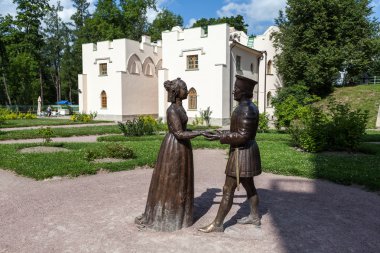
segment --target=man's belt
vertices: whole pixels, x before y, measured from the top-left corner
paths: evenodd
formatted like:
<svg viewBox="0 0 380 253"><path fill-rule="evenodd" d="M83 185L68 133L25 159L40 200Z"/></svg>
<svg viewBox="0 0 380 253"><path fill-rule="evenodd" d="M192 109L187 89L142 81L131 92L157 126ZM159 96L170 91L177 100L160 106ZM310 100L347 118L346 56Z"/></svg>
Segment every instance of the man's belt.
<svg viewBox="0 0 380 253"><path fill-rule="evenodd" d="M240 186L239 188L240 182L240 177L239 162L239 149L237 148L235 149L236 155L236 173L237 185L237 189L239 192Z"/></svg>

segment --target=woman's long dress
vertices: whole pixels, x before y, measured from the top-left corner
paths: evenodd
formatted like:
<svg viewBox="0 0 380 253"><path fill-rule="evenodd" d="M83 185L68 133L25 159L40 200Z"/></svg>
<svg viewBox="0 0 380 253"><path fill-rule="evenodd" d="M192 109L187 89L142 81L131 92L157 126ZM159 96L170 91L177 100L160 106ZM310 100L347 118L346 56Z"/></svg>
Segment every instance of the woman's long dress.
<svg viewBox="0 0 380 253"><path fill-rule="evenodd" d="M172 231L191 226L193 222L194 181L193 160L192 147L190 141L189 132L186 132L186 126L188 119L185 111L181 105L172 104L167 111L167 120L169 131L166 135L161 145L158 157L151 181L145 211L141 218L141 223L147 227L159 231Z"/></svg>

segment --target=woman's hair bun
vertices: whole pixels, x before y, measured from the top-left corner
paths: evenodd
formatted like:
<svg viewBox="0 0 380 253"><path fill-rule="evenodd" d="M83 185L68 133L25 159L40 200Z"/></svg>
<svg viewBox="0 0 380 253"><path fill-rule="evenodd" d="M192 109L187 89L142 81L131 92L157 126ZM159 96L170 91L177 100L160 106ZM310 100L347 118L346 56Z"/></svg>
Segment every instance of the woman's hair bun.
<svg viewBox="0 0 380 253"><path fill-rule="evenodd" d="M164 82L164 87L167 91L171 90L172 86L172 82L168 80Z"/></svg>

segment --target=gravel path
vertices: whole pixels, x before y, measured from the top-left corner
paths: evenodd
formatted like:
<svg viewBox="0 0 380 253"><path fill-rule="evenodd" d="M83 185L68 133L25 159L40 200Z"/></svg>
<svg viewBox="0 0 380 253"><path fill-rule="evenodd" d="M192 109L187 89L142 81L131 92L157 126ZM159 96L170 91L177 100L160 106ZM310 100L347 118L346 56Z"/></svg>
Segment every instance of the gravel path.
<svg viewBox="0 0 380 253"><path fill-rule="evenodd" d="M0 128L0 131L14 131L23 130L38 129L42 127L59 128L74 128L78 127L97 126L101 126L116 125L116 123L114 122L105 123L107 122L103 123L85 124L61 125L57 125L45 126L38 126L24 127L6 128Z"/></svg>
<svg viewBox="0 0 380 253"><path fill-rule="evenodd" d="M138 169L131 171L85 176L73 179L62 179L43 181L36 181L18 176L8 171L0 170L0 253L37 252L41 253L62 252L68 253L91 252L235 252L243 253L262 252L274 253L313 252L380 252L380 198L377 194L364 191L358 188L339 185L320 180L311 180L263 173L255 179L261 200L260 207L262 218L262 228L246 225L235 224L236 218L246 215L249 211L244 190L236 193L233 206L226 220L224 233L205 234L198 232L197 228L207 224L215 217L221 197L221 190L224 180L224 169L226 162L225 150L194 150L195 174L195 225L172 233L139 231L133 223L135 217L143 212L145 205L152 169Z"/></svg>
<svg viewBox="0 0 380 253"><path fill-rule="evenodd" d="M103 136L108 136L106 135L90 135L88 136L82 136L62 137L57 137L51 138L53 142L96 142L98 137ZM0 141L0 144L6 144L25 143L39 143L43 142L43 139L41 138L37 138L39 139L31 139L11 140L4 140Z"/></svg>

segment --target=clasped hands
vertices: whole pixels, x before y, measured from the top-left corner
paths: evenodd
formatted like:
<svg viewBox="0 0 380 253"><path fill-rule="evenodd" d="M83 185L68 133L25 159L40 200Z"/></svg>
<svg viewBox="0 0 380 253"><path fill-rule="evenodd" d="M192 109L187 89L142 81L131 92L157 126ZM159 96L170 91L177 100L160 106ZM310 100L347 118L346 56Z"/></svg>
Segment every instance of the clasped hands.
<svg viewBox="0 0 380 253"><path fill-rule="evenodd" d="M214 130L216 131L204 131L200 134L203 136L208 140L210 141L219 140L220 140L222 133L222 131L218 130Z"/></svg>
<svg viewBox="0 0 380 253"><path fill-rule="evenodd" d="M205 137L205 139L210 140L208 141L220 140L222 133L222 131L221 130L209 131L192 131L190 130L191 134L192 132L192 137L201 136L201 135Z"/></svg>

